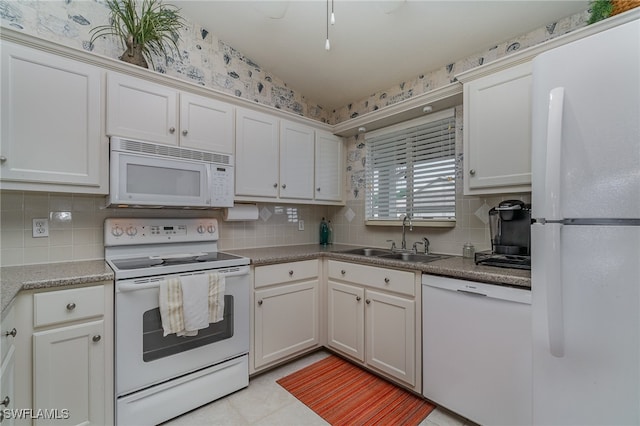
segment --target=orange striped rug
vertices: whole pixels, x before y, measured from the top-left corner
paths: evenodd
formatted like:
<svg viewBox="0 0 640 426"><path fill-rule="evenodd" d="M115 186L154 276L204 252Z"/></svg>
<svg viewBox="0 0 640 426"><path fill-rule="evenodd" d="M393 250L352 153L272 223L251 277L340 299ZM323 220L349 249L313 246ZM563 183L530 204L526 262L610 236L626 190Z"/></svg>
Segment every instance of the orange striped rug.
<svg viewBox="0 0 640 426"><path fill-rule="evenodd" d="M278 380L277 383L332 425L418 425L436 407L428 402L336 356L332 355L309 366Z"/></svg>

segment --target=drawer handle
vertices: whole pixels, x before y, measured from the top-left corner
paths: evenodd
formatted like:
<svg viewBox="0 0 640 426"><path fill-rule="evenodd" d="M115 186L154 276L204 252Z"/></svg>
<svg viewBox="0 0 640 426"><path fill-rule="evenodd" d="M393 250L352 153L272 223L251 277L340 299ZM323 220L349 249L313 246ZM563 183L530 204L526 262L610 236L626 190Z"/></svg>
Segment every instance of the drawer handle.
<svg viewBox="0 0 640 426"><path fill-rule="evenodd" d="M10 400L9 396L6 396L2 401L1 403L0 401L0 404L6 406L4 407L8 407L10 402Z"/></svg>
<svg viewBox="0 0 640 426"><path fill-rule="evenodd" d="M360 295L359 297L358 295L356 298L356 302L357 300L359 302L361 299Z"/></svg>
<svg viewBox="0 0 640 426"><path fill-rule="evenodd" d="M384 281L387 285L390 281L391 280L387 277L386 278L385 276Z"/></svg>
<svg viewBox="0 0 640 426"><path fill-rule="evenodd" d="M278 183L274 183L273 186L275 188L279 187L278 186Z"/></svg>
<svg viewBox="0 0 640 426"><path fill-rule="evenodd" d="M66 304L66 309L69 311L71 311L75 309L76 308L76 304L73 302Z"/></svg>
<svg viewBox="0 0 640 426"><path fill-rule="evenodd" d="M176 129L174 128L176 127L170 127L169 129L169 133L172 134L174 134Z"/></svg>
<svg viewBox="0 0 640 426"><path fill-rule="evenodd" d="M17 333L17 329L15 328L14 328L10 331L5 332L5 336L9 336L16 337Z"/></svg>
<svg viewBox="0 0 640 426"><path fill-rule="evenodd" d="M101 339L101 335L94 335L92 338L93 342L99 342Z"/></svg>
<svg viewBox="0 0 640 426"><path fill-rule="evenodd" d="M188 129L187 131L186 129L182 131L182 135L186 136L188 133Z"/></svg>
<svg viewBox="0 0 640 426"><path fill-rule="evenodd" d="M289 270L288 274L290 275L288 276L293 276L294 275L294 271L293 270Z"/></svg>
<svg viewBox="0 0 640 426"><path fill-rule="evenodd" d="M286 189L286 184L283 184L281 185L283 189Z"/></svg>
<svg viewBox="0 0 640 426"><path fill-rule="evenodd" d="M260 307L263 303L263 300L258 300L258 304Z"/></svg>
<svg viewBox="0 0 640 426"><path fill-rule="evenodd" d="M341 269L341 274L344 275L346 275L346 271L343 269L342 271Z"/></svg>
<svg viewBox="0 0 640 426"><path fill-rule="evenodd" d="M366 299L366 304L370 304L371 302L371 300L370 299Z"/></svg>

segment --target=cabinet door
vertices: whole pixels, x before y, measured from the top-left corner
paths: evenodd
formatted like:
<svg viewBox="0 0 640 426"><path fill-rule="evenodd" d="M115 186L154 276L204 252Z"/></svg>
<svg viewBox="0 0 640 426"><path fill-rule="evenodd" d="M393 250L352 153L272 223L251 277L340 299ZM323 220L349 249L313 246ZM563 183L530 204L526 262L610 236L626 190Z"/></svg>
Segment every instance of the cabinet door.
<svg viewBox="0 0 640 426"><path fill-rule="evenodd" d="M279 193L281 198L313 199L314 171L314 131L311 127L285 121L282 121L280 125L280 188Z"/></svg>
<svg viewBox="0 0 640 426"><path fill-rule="evenodd" d="M68 409L72 417L54 422L50 419L37 419L34 424L91 424L100 425L105 424L105 343L102 337L104 333L104 320L92 322L34 333L33 338L34 364L34 409Z"/></svg>
<svg viewBox="0 0 640 426"><path fill-rule="evenodd" d="M41 184L40 186L24 189L51 190L46 186L60 184L56 191L97 193L107 194L108 190L107 166L108 162L107 144L102 135L102 102L101 85L102 73L100 68L2 41L1 151L1 161L2 189L23 189L12 185L13 182Z"/></svg>
<svg viewBox="0 0 640 426"><path fill-rule="evenodd" d="M370 290L367 290L365 295L366 299L365 317L366 343L366 363L372 367L391 375L414 387L416 380L415 367L415 301L408 299Z"/></svg>
<svg viewBox="0 0 640 426"><path fill-rule="evenodd" d="M315 199L327 201L342 201L342 197L344 183L343 180L344 158L343 154L344 150L342 139L329 133L316 131L315 156Z"/></svg>
<svg viewBox="0 0 640 426"><path fill-rule="evenodd" d="M279 177L278 168L279 155L278 150L278 120L269 115L239 108L236 111L236 151L235 155L236 165L235 169L236 175L236 195L257 196L276 198L278 194L278 181Z"/></svg>
<svg viewBox="0 0 640 426"><path fill-rule="evenodd" d="M6 356L2 360L0 371L0 402L4 402L0 407L0 421L3 426L12 426L14 423L14 416L5 416L3 410L7 409L8 410L22 408L17 406L15 402L14 383L15 371L14 373L15 350L15 346L11 345L8 350Z"/></svg>
<svg viewBox="0 0 640 426"><path fill-rule="evenodd" d="M472 81L464 85L464 194L502 193L530 191L531 177L531 63L526 63Z"/></svg>
<svg viewBox="0 0 640 426"><path fill-rule="evenodd" d="M178 145L178 125L177 112L178 92L174 89L140 79L116 73L109 73L107 88L107 135L112 136L120 136L145 141L175 145Z"/></svg>
<svg viewBox="0 0 640 426"><path fill-rule="evenodd" d="M318 280L279 286L255 292L255 357L254 362L256 368L285 358L301 351L315 347L319 344Z"/></svg>
<svg viewBox="0 0 640 426"><path fill-rule="evenodd" d="M233 154L234 128L233 106L229 104L205 97L187 93L180 93L180 146L206 151Z"/></svg>
<svg viewBox="0 0 640 426"><path fill-rule="evenodd" d="M328 281L328 346L352 357L362 362L365 360L364 355L365 351L364 340L364 289L360 287Z"/></svg>

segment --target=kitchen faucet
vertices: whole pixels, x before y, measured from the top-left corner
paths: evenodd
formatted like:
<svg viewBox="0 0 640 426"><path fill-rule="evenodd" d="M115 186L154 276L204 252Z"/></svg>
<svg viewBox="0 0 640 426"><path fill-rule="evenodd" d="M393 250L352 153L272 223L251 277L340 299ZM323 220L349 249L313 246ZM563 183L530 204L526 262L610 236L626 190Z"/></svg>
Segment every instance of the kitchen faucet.
<svg viewBox="0 0 640 426"><path fill-rule="evenodd" d="M402 250L406 250L406 245L405 230L406 222L408 219L409 223L409 230L411 231L413 230L411 218L410 214L406 214L402 222L402 235L401 248Z"/></svg>

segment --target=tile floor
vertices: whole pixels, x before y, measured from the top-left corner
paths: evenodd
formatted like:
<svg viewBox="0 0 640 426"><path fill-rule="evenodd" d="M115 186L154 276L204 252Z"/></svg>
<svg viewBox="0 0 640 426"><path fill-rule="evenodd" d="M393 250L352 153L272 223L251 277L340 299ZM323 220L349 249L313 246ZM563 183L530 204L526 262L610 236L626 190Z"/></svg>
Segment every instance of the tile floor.
<svg viewBox="0 0 640 426"><path fill-rule="evenodd" d="M222 426L268 425L281 426L302 426L329 425L323 419L277 384L276 380L328 356L328 352L320 351L258 376L250 380L249 387L164 423L163 426L207 426L211 425ZM440 408L436 408L419 426L473 426L473 423L458 417Z"/></svg>

